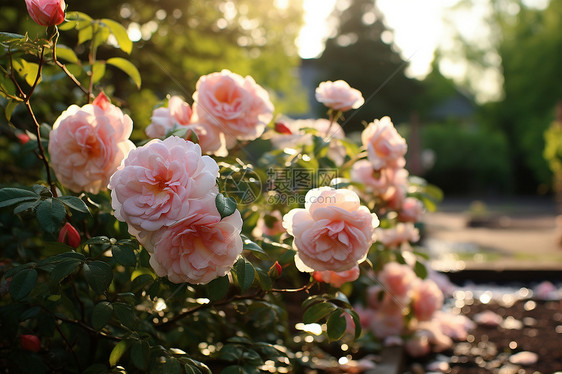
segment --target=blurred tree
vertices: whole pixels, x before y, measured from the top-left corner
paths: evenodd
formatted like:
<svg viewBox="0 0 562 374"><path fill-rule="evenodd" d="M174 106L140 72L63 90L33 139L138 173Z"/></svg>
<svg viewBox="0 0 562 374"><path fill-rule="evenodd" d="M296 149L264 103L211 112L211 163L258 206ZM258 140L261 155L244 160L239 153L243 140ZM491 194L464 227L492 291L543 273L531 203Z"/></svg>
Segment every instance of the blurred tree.
<svg viewBox="0 0 562 374"><path fill-rule="evenodd" d="M543 134L554 118L555 103L562 98L562 41L562 0L550 0L547 7L543 9L529 6L530 2L522 0L489 0L491 15L489 20L490 32L490 46L472 44L460 37L461 50L469 64L481 66L481 72L490 67L490 56L497 55L501 72L503 76L503 96L500 100L483 105L482 109L481 122L491 129L499 129L505 134L508 141L515 191L521 193L535 193L550 184L551 174L542 153L545 146ZM465 5L472 6L470 1L464 1Z"/></svg>
<svg viewBox="0 0 562 374"><path fill-rule="evenodd" d="M420 85L418 81L408 78L403 74L408 64L400 56L399 51L393 43L393 34L384 23L383 15L377 7L374 0L351 0L348 7L342 10L344 1L339 1L333 16L338 22L337 32L334 37L327 40L325 49L318 61L319 81L344 79L353 87L361 91L367 101L360 109L360 117L369 121L383 116L388 115L396 122L408 120ZM359 121L351 119L345 131L362 130L363 128Z"/></svg>
<svg viewBox="0 0 562 374"><path fill-rule="evenodd" d="M250 75L261 85L268 89L278 112L290 111L296 113L306 110L306 97L297 79L295 71L300 62L295 41L302 24L302 3L297 0L288 0L282 7L277 0L254 1L248 0L231 1L227 0L101 0L86 2L67 0L68 11L81 11L95 18L110 18L122 23L127 29L130 37L135 42L131 60L139 69L143 80L142 91L138 91L121 72L107 69L110 79L101 82L108 86L102 87L129 108L137 129L144 129L150 119L147 114L152 107L169 93L182 95L189 101L195 89L195 83L201 75L224 69L228 69L241 75ZM32 24L26 10L24 1L0 0L0 29L11 32L39 34L44 32L44 28L39 28ZM117 50L107 45L105 53L114 56ZM76 39L62 41L72 47L78 43ZM104 50L100 49L99 58L104 59ZM72 103L71 97L62 102ZM60 88L57 92L66 92Z"/></svg>

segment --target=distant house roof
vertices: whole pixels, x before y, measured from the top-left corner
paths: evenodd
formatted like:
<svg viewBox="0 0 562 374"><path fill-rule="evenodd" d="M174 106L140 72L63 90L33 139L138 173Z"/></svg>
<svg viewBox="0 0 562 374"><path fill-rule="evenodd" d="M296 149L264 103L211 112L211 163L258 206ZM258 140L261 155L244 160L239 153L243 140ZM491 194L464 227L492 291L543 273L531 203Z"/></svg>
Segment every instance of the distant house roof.
<svg viewBox="0 0 562 374"><path fill-rule="evenodd" d="M450 118L465 119L471 118L475 113L475 105L473 100L470 95L458 89L457 88L455 94L447 98L430 110L429 115L430 119L442 120Z"/></svg>

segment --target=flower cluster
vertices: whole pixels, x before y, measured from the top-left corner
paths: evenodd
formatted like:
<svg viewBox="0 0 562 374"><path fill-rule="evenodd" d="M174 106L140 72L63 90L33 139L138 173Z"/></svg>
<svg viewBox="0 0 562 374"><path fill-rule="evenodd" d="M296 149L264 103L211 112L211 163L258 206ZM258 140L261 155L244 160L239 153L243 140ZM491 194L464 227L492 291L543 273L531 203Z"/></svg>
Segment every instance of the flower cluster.
<svg viewBox="0 0 562 374"><path fill-rule="evenodd" d="M163 141L154 140L133 151L111 178L109 187L112 191L112 204L117 219L128 223L130 232L148 249L152 256L150 262L159 276L167 276L171 282L207 283L214 279L227 273L242 250L242 242L240 236L242 220L238 211L222 220L215 204L218 188L216 184L218 173L218 164L208 156L202 156L200 146L178 137L169 137Z"/></svg>

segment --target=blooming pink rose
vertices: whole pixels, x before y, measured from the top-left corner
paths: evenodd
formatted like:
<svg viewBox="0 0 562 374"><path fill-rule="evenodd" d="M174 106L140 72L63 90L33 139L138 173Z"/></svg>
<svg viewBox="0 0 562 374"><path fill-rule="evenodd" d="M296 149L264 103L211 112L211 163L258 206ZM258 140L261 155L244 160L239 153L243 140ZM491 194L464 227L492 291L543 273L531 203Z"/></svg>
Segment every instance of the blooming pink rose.
<svg viewBox="0 0 562 374"><path fill-rule="evenodd" d="M375 229L376 233L377 240L385 246L389 248L398 248L404 245L409 245L410 242L416 242L420 239L419 234L419 230L415 227L413 223L409 222L405 223L399 222L394 227L385 229L379 228Z"/></svg>
<svg viewBox="0 0 562 374"><path fill-rule="evenodd" d="M52 166L59 181L66 187L75 192L84 191L97 194L101 189L105 189L111 176L117 169L122 161L135 146L129 139L132 129L132 121L128 115L124 115L120 109L110 103L102 92L93 102L82 107L71 105L56 121L50 134L49 145Z"/></svg>
<svg viewBox="0 0 562 374"><path fill-rule="evenodd" d="M211 124L199 121L195 116L193 122L185 127L190 130L185 137L189 139L192 130L198 137L198 143L201 147L202 152L223 157L228 155L228 148L232 148L231 143L225 138L225 133L221 132L219 128Z"/></svg>
<svg viewBox="0 0 562 374"><path fill-rule="evenodd" d="M29 15L36 23L42 26L51 26L58 25L64 21L65 17L64 11L66 6L64 0L25 0L26 5Z"/></svg>
<svg viewBox="0 0 562 374"><path fill-rule="evenodd" d="M404 167L405 163L404 156L407 150L406 140L399 135L389 117L383 117L382 119L376 120L368 125L361 135L362 142L368 153L368 159L372 164L374 169L379 170L383 168L399 168Z"/></svg>
<svg viewBox="0 0 562 374"><path fill-rule="evenodd" d="M394 262L390 262L385 265L380 273L379 272L378 278L387 292L394 298L403 301L409 301L412 288L413 285L418 279L411 267Z"/></svg>
<svg viewBox="0 0 562 374"><path fill-rule="evenodd" d="M426 355L430 353L431 349L429 339L427 335L423 334L416 334L405 342L404 347L407 353L412 357L421 357Z"/></svg>
<svg viewBox="0 0 562 374"><path fill-rule="evenodd" d="M195 213L172 227L165 227L155 233L151 238L153 245L153 253L149 262L159 276L167 276L171 282L178 283L205 284L228 273L238 257L242 253L243 243L240 235L243 221L238 210L221 220L213 199L209 199L209 203L205 209Z"/></svg>
<svg viewBox="0 0 562 374"><path fill-rule="evenodd" d="M161 107L154 110L152 114L150 125L145 130L145 132L149 138L160 138L165 136L170 131L181 126L185 126L191 124L192 110L188 103L187 103L177 96L172 96L169 100L168 107Z"/></svg>
<svg viewBox="0 0 562 374"><path fill-rule="evenodd" d="M405 324L403 312L403 307L390 299L387 300L389 301L384 303L384 307L374 312L373 317L370 324L370 328L374 335L380 338L388 338L386 337L401 335L405 327Z"/></svg>
<svg viewBox="0 0 562 374"><path fill-rule="evenodd" d="M283 220L281 212L278 210L276 210L263 217L260 217L252 233L256 237L260 237L264 235L275 236L285 232L285 230L283 227Z"/></svg>
<svg viewBox="0 0 562 374"><path fill-rule="evenodd" d="M329 270L338 272L348 270L364 260L373 241L374 228L378 226L379 220L375 214L371 214L367 207L361 206L358 195L350 190L341 189L337 190L329 187L321 187L309 191L305 197L305 209L294 209L285 215L283 225L289 234L295 237L293 245L297 251L295 262L299 270L308 272Z"/></svg>
<svg viewBox="0 0 562 374"><path fill-rule="evenodd" d="M359 108L364 102L361 92L350 87L348 83L342 80L338 80L334 82L330 81L323 82L319 84L315 91L315 96L317 100L327 106L328 108L340 111L346 111Z"/></svg>
<svg viewBox="0 0 562 374"><path fill-rule="evenodd" d="M356 266L348 270L340 272L328 271L315 271L313 274L314 279L319 282L322 282L330 284L335 287L339 288L345 283L354 281L359 278L360 272L359 267L357 264Z"/></svg>
<svg viewBox="0 0 562 374"><path fill-rule="evenodd" d="M135 235L145 244L146 240L139 237L139 232L153 232L166 226L170 226L187 217L194 211L201 208L207 198L214 199L218 192L216 181L218 174L218 164L208 156L201 156L200 146L191 142L178 137L172 136L163 141L156 139L131 152L124 162L111 178L110 183L112 202L116 218L129 224L129 231Z"/></svg>
<svg viewBox="0 0 562 374"><path fill-rule="evenodd" d="M211 124L224 132L227 138L234 138L242 140L252 140L258 138L264 132L265 126L273 119L273 105L270 100L268 93L249 76L244 78L227 70L200 77L196 85L196 91L193 96L194 100L194 111L200 121Z"/></svg>
<svg viewBox="0 0 562 374"><path fill-rule="evenodd" d="M425 321L430 320L435 312L443 306L444 297L442 292L439 288L436 283L429 279L427 279L415 283L412 297L414 314L419 321Z"/></svg>
<svg viewBox="0 0 562 374"><path fill-rule="evenodd" d="M403 222L416 222L420 220L422 216L424 211L424 207L423 203L419 200L415 198L411 197L406 197L403 201L401 208L398 214L398 219Z"/></svg>
<svg viewBox="0 0 562 374"><path fill-rule="evenodd" d="M383 196L392 185L387 170L392 170L390 169L374 170L372 164L367 160L359 160L353 164L350 176L351 180L355 182L362 183L365 187L365 192L374 194L376 196Z"/></svg>

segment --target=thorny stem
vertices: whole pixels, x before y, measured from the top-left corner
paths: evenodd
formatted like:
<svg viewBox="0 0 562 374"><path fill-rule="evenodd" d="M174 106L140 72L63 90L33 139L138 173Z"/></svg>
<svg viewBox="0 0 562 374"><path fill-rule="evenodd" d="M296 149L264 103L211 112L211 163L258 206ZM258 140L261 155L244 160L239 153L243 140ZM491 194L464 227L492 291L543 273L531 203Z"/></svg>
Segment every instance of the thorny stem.
<svg viewBox="0 0 562 374"><path fill-rule="evenodd" d="M38 144L39 156L45 167L47 174L47 180L53 196L57 198L56 188L52 180L49 164L46 157L46 154L41 141L40 129L40 125L35 116L32 108L30 103L30 99L33 93L39 82L42 73L42 69L44 62L44 51L46 47L42 46L38 68L37 75L29 93L25 94L18 85L19 90L24 100L24 104L28 111L35 125L36 135ZM12 71L12 77L13 81L17 84L17 83L13 74L13 68Z"/></svg>

